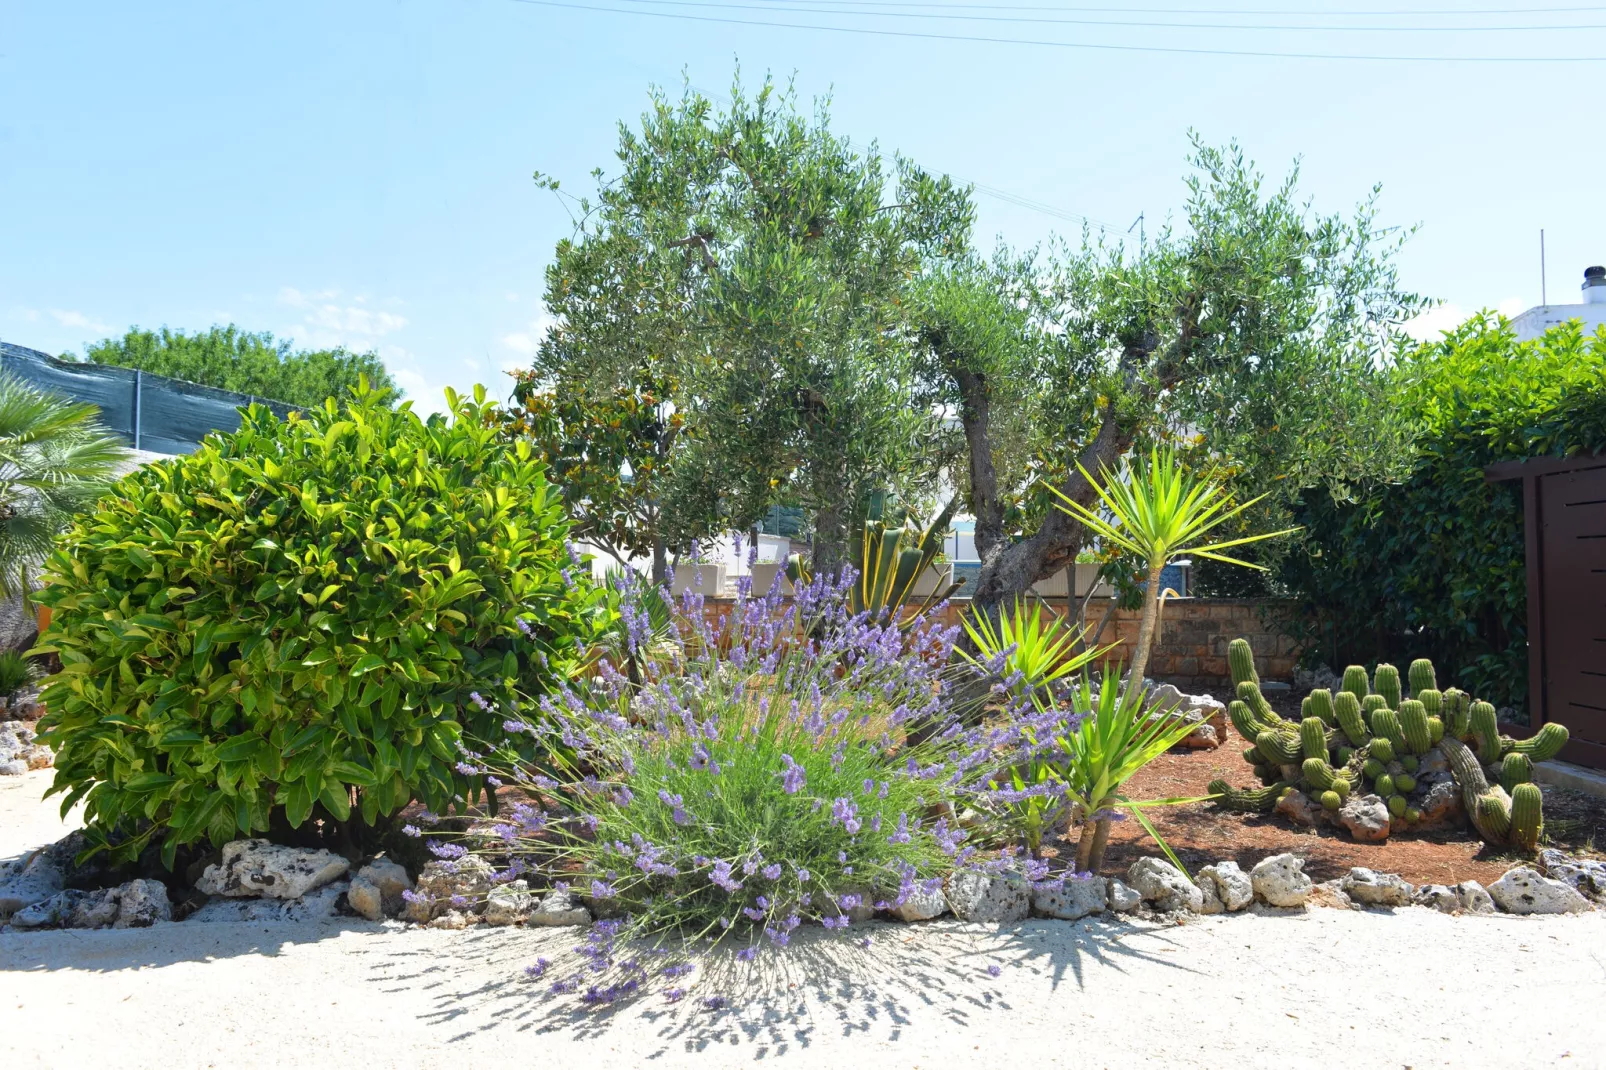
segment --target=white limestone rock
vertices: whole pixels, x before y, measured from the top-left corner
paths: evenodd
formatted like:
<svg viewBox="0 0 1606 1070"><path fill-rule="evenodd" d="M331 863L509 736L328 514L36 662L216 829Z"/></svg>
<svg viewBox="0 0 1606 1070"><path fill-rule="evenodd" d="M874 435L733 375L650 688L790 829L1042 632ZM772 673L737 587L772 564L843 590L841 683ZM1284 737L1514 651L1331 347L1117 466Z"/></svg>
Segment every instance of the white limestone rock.
<svg viewBox="0 0 1606 1070"><path fill-rule="evenodd" d="M1203 893L1180 869L1163 859L1146 857L1138 860L1129 867L1126 882L1145 900L1151 902L1157 911L1170 912L1185 910L1197 913L1203 908Z"/></svg>
<svg viewBox="0 0 1606 1070"><path fill-rule="evenodd" d="M1380 873L1365 867L1352 867L1348 875L1342 878L1341 885L1346 894L1353 900L1368 906L1391 907L1402 907L1410 904L1416 888L1397 874Z"/></svg>
<svg viewBox="0 0 1606 1070"><path fill-rule="evenodd" d="M117 888L118 908L114 928L139 928L148 927L158 922L172 921L172 909L166 887L158 881L145 879L135 879Z"/></svg>
<svg viewBox="0 0 1606 1070"><path fill-rule="evenodd" d="M1446 913L1456 913L1462 910L1462 903L1456 889L1442 884L1429 884L1417 888L1412 896L1412 902L1416 905Z"/></svg>
<svg viewBox="0 0 1606 1070"><path fill-rule="evenodd" d="M212 899L186 918L184 924L198 923L207 924L229 923L284 924L322 923L337 919L340 899L345 896L349 905L349 883L341 880L317 889L298 899L288 900L261 898L254 899L221 897Z"/></svg>
<svg viewBox="0 0 1606 1070"><path fill-rule="evenodd" d="M555 888L545 893L526 919L528 925L550 927L583 926L591 923L591 915L587 908L576 901L569 891Z"/></svg>
<svg viewBox="0 0 1606 1070"><path fill-rule="evenodd" d="M1199 881L1202 887L1206 882L1213 886L1216 897L1227 912L1234 912L1244 909L1253 901L1254 895L1252 880L1235 861L1228 860L1203 867L1199 872Z"/></svg>
<svg viewBox="0 0 1606 1070"><path fill-rule="evenodd" d="M1277 799L1274 809L1297 825L1304 827L1315 827L1320 823L1323 813L1322 807L1299 789L1289 788Z"/></svg>
<svg viewBox="0 0 1606 1070"><path fill-rule="evenodd" d="M1606 863L1596 860L1581 859L1552 848L1539 851L1538 868L1546 877L1568 885L1585 897L1597 902L1606 901Z"/></svg>
<svg viewBox="0 0 1606 1070"><path fill-rule="evenodd" d="M1129 913L1136 910L1143 902L1142 896L1117 878L1108 878L1107 883L1107 892L1110 909L1117 913Z"/></svg>
<svg viewBox="0 0 1606 1070"><path fill-rule="evenodd" d="M1338 810L1338 819L1357 842L1379 842L1388 839L1391 826L1391 818L1387 806L1379 796L1374 794L1353 794Z"/></svg>
<svg viewBox="0 0 1606 1070"><path fill-rule="evenodd" d="M1253 890L1257 898L1271 906L1286 908L1302 907L1306 902L1315 883L1303 871L1303 861L1290 852L1266 858L1254 866L1250 873Z"/></svg>
<svg viewBox="0 0 1606 1070"><path fill-rule="evenodd" d="M358 869L357 878L376 888L380 896L380 909L385 916L394 916L402 911L404 904L403 894L413 888L413 882L402 865L381 856Z"/></svg>
<svg viewBox="0 0 1606 1070"><path fill-rule="evenodd" d="M1031 885L1022 877L1010 875L992 875L965 868L948 877L945 890L950 907L955 915L963 921L1008 924L1024 920L1031 911Z"/></svg>
<svg viewBox="0 0 1606 1070"><path fill-rule="evenodd" d="M1516 914L1557 914L1586 912L1594 909L1589 901L1571 886L1560 881L1545 877L1530 867L1520 866L1510 870L1486 889L1495 903L1504 912Z"/></svg>
<svg viewBox="0 0 1606 1070"><path fill-rule="evenodd" d="M1467 913L1484 914L1494 914L1497 909L1489 892L1478 881L1468 880L1456 884L1455 891L1462 911Z"/></svg>
<svg viewBox="0 0 1606 1070"><path fill-rule="evenodd" d="M904 901L889 908L890 916L905 922L915 922L935 919L949 913L948 901L940 886L928 890L921 882L917 882L913 890Z"/></svg>
<svg viewBox="0 0 1606 1070"><path fill-rule="evenodd" d="M521 879L493 887L487 895L484 916L487 923L494 926L505 926L521 924L528 919L536 905L535 898L529 891L527 882Z"/></svg>
<svg viewBox="0 0 1606 1070"><path fill-rule="evenodd" d="M1080 878L1068 877L1061 880L1042 882L1034 886L1032 893L1032 910L1036 915L1066 920L1073 920L1103 912L1108 906L1108 889L1105 881L1096 877Z"/></svg>
<svg viewBox="0 0 1606 1070"><path fill-rule="evenodd" d="M0 921L27 906L47 900L63 890L64 875L49 851L42 849L0 866Z"/></svg>
<svg viewBox="0 0 1606 1070"><path fill-rule="evenodd" d="M342 877L349 871L350 865L346 859L327 850L299 848L272 844L264 840L235 840L224 847L221 862L207 867L196 885L197 889L210 896L237 897L259 897L283 900L300 899L308 893Z"/></svg>
<svg viewBox="0 0 1606 1070"><path fill-rule="evenodd" d="M360 874L353 878L347 891L347 904L357 914L372 921L382 921L385 916L382 891L377 885Z"/></svg>

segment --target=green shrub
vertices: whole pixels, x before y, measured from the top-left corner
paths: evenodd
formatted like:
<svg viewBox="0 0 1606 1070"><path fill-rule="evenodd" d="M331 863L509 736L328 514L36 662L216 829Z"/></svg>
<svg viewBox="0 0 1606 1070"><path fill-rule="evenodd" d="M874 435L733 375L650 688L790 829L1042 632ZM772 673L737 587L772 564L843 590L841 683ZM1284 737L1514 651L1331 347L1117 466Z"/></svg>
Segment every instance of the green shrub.
<svg viewBox="0 0 1606 1070"><path fill-rule="evenodd" d="M491 709L514 694L541 694L576 655L600 603L590 584L570 575L563 505L526 443L508 438L480 387L471 401L448 393L450 415L421 420L406 405L393 411L365 382L349 399L280 421L265 407L251 406L238 433L210 437L195 454L142 468L72 528L47 565L47 585L37 599L55 611L38 650L58 653L62 670L47 680L44 740L57 750L54 792L68 792L64 808L80 798L101 844L115 831L119 857L131 857L157 838L170 865L178 846L205 837L214 843L330 818L344 831L353 812L368 826L417 798L436 810L477 793L482 783L458 766L460 736L489 737L498 727Z"/></svg>
<svg viewBox="0 0 1606 1070"><path fill-rule="evenodd" d="M29 683L33 678L33 668L28 659L17 651L0 652L0 696L9 696Z"/></svg>
<svg viewBox="0 0 1606 1070"><path fill-rule="evenodd" d="M1286 560L1281 579L1322 613L1319 656L1334 665L1427 657L1469 691L1498 705L1527 706L1526 592L1522 502L1518 483L1487 483L1482 469L1498 461L1606 450L1606 332L1585 338L1576 324L1554 328L1539 340L1519 343L1506 320L1482 314L1408 356L1398 371L1396 403L1420 420L1416 467L1410 478L1357 500L1340 502L1323 492L1308 494L1296 519L1306 527L1305 550Z"/></svg>

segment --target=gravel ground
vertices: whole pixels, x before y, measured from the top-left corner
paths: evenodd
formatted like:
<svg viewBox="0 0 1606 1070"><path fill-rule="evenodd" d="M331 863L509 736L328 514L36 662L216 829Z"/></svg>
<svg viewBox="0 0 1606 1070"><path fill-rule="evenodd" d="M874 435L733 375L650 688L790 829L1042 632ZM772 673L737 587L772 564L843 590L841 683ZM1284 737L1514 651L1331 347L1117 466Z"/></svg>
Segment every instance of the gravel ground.
<svg viewBox="0 0 1606 1070"><path fill-rule="evenodd" d="M481 1061L535 1067L747 1066L897 1068L1015 1065L1036 1067L1507 1067L1606 1066L1606 916L1453 918L1413 907L1390 914L1326 910L1250 913L1168 926L1034 921L1002 929L949 922L865 926L869 948L806 934L788 956L743 966L727 960L704 962L685 1001L670 1005L657 995L603 1011L587 1011L521 978L522 966L572 945L575 932L477 929L452 932L353 922L291 926L172 924L145 930L0 934L0 1040L9 1067L435 1067ZM0 857L9 857L61 834L29 792L0 788ZM723 996L730 1006L710 1011L702 1001Z"/></svg>

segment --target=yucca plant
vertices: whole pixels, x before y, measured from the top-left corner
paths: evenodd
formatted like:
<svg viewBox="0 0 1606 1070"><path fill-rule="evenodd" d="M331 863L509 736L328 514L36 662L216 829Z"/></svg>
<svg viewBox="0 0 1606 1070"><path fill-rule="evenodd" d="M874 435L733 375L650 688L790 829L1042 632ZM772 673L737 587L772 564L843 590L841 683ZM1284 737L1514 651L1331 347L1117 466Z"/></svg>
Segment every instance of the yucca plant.
<svg viewBox="0 0 1606 1070"><path fill-rule="evenodd" d="M1148 808L1202 801L1204 797L1133 800L1124 791L1125 784L1153 760L1181 742L1196 726L1179 717L1157 716L1135 672L1126 686L1118 686L1119 667L1113 673L1107 664L1100 689L1095 693L1085 672L1070 698L1074 715L1062 720L1053 742L1062 755L1056 766L1069 802L1080 812L1083 822L1074 868L1079 872L1096 871L1102 864L1112 818L1120 810L1131 812L1175 866L1184 868L1143 811Z"/></svg>
<svg viewBox="0 0 1606 1070"><path fill-rule="evenodd" d="M1101 467L1102 482L1078 466L1095 491L1106 516L1075 501L1056 490L1058 508L1074 517L1102 542L1138 556L1147 566L1147 585L1137 645L1131 667L1131 680L1142 681L1159 625L1163 596L1159 583L1163 568L1173 560L1190 555L1261 570L1265 567L1223 554L1223 550L1297 532L1297 527L1221 541L1209 541L1210 533L1263 499L1265 494L1235 506L1220 483L1193 475L1171 449L1154 448L1147 459L1124 462L1119 474Z"/></svg>
<svg viewBox="0 0 1606 1070"><path fill-rule="evenodd" d="M13 377L0 374L0 595L11 597L30 590L30 573L51 552L56 537L74 516L104 494L128 454L117 439L100 425L96 405L73 402L41 391Z"/></svg>
<svg viewBox="0 0 1606 1070"><path fill-rule="evenodd" d="M961 656L987 673L1002 660L1002 675L1010 677L1019 672L1024 687L1031 689L1049 686L1095 660L1110 648L1077 650L1080 641L1085 639L1085 633L1067 625L1056 615L1048 613L1046 623L1041 607L1028 605L1018 600L1009 614L1001 613L996 625L985 612L972 611L960 622L977 651L974 655L960 648Z"/></svg>

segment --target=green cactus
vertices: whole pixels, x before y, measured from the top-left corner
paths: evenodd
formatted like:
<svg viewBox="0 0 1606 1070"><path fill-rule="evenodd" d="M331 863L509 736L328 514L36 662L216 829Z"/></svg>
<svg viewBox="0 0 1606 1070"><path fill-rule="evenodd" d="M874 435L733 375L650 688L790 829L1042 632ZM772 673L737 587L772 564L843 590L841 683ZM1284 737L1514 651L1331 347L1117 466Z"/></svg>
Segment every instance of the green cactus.
<svg viewBox="0 0 1606 1070"><path fill-rule="evenodd" d="M1249 704L1241 700L1235 700L1228 705L1228 716L1237 731L1247 740L1251 742L1255 741L1259 734L1272 728L1255 715Z"/></svg>
<svg viewBox="0 0 1606 1070"><path fill-rule="evenodd" d="M1472 703L1469 713L1469 726L1480 760L1486 763L1493 762L1500 757L1502 749L1498 731L1495 707L1487 702L1479 701Z"/></svg>
<svg viewBox="0 0 1606 1070"><path fill-rule="evenodd" d="M1424 704L1414 699L1402 701L1397 717L1402 737L1410 753L1416 755L1424 754L1433 745Z"/></svg>
<svg viewBox="0 0 1606 1070"><path fill-rule="evenodd" d="M1395 794L1387 796L1387 806L1391 816L1398 818L1403 818L1408 808L1407 801L1403 795Z"/></svg>
<svg viewBox="0 0 1606 1070"><path fill-rule="evenodd" d="M1404 819L1410 824L1415 824L1419 822L1422 816L1420 810L1407 806L1404 812Z"/></svg>
<svg viewBox="0 0 1606 1070"><path fill-rule="evenodd" d="M1369 677L1365 667L1358 665L1351 665L1346 668L1342 678L1341 691L1355 696L1357 700L1363 698L1370 693Z"/></svg>
<svg viewBox="0 0 1606 1070"><path fill-rule="evenodd" d="M1386 769L1384 763L1378 759L1373 757L1367 759L1363 766L1363 772L1368 779L1374 780L1385 773Z"/></svg>
<svg viewBox="0 0 1606 1070"><path fill-rule="evenodd" d="M1394 793L1395 789L1395 782L1393 776L1385 772L1374 780L1374 788L1377 794L1386 797Z"/></svg>
<svg viewBox="0 0 1606 1070"><path fill-rule="evenodd" d="M1469 715L1470 697L1460 689L1451 688L1443 694L1444 710L1441 716L1445 719L1445 732L1464 742L1469 734Z"/></svg>
<svg viewBox="0 0 1606 1070"><path fill-rule="evenodd" d="M1509 793L1518 785L1531 782L1533 778L1533 761L1528 755L1514 751L1505 755L1501 762L1499 773L1499 782Z"/></svg>
<svg viewBox="0 0 1606 1070"><path fill-rule="evenodd" d="M1255 668L1253 652L1247 640L1240 638L1231 641L1228 648L1228 661L1230 676L1236 688L1247 682L1258 685L1260 681Z"/></svg>
<svg viewBox="0 0 1606 1070"><path fill-rule="evenodd" d="M1537 734L1529 739L1513 741L1510 749L1518 753L1526 755L1536 762L1547 761L1556 757L1568 741L1569 733L1567 727L1554 722L1543 725Z"/></svg>
<svg viewBox="0 0 1606 1070"><path fill-rule="evenodd" d="M1250 764L1260 764L1262 760L1256 747L1252 746L1241 752L1243 759Z"/></svg>
<svg viewBox="0 0 1606 1070"><path fill-rule="evenodd" d="M1274 710L1264 697L1258 685L1252 682L1246 682L1237 686L1237 698L1248 705L1255 720L1261 724L1263 728L1280 728L1287 727L1287 721Z"/></svg>
<svg viewBox="0 0 1606 1070"><path fill-rule="evenodd" d="M1379 709L1389 708L1387 701L1382 695L1374 694L1365 696L1362 700L1362 709L1369 719L1371 713Z"/></svg>
<svg viewBox="0 0 1606 1070"><path fill-rule="evenodd" d="M1319 718L1329 727L1336 725L1334 699L1331 692L1326 689L1316 689L1308 696L1309 714Z"/></svg>
<svg viewBox="0 0 1606 1070"><path fill-rule="evenodd" d="M1267 729L1256 737L1257 748L1266 761L1275 764L1291 764L1301 760L1302 746L1300 737Z"/></svg>
<svg viewBox="0 0 1606 1070"><path fill-rule="evenodd" d="M1312 716L1303 720L1300 727L1300 735L1303 754L1305 758L1320 758L1325 761L1329 753L1327 738L1324 722L1318 717Z"/></svg>
<svg viewBox="0 0 1606 1070"><path fill-rule="evenodd" d="M1443 737L1445 733L1445 725L1441 718L1436 716L1429 716L1427 720L1431 742L1437 744Z"/></svg>
<svg viewBox="0 0 1606 1070"><path fill-rule="evenodd" d="M1380 762L1385 763L1395 760L1396 753L1392 743L1385 737L1376 737L1368 747L1370 756Z"/></svg>
<svg viewBox="0 0 1606 1070"><path fill-rule="evenodd" d="M1330 789L1338 793L1341 799L1347 799L1352 791L1352 786L1351 782L1347 777L1341 776L1336 776L1333 781Z"/></svg>
<svg viewBox="0 0 1606 1070"><path fill-rule="evenodd" d="M1343 800L1340 794L1334 790L1326 790L1319 793L1318 800L1323 808L1330 812L1335 812L1341 807Z"/></svg>
<svg viewBox="0 0 1606 1070"><path fill-rule="evenodd" d="M1510 817L1509 802L1502 789L1493 789L1477 797L1474 805L1473 816L1474 824L1489 842L1499 845L1507 844L1510 834Z"/></svg>
<svg viewBox="0 0 1606 1070"><path fill-rule="evenodd" d="M1313 757L1305 759L1301 767L1304 782L1309 785L1320 790L1331 789L1337 777L1337 773L1325 760Z"/></svg>
<svg viewBox="0 0 1606 1070"><path fill-rule="evenodd" d="M1335 763L1339 766L1346 766L1357 752L1356 748L1341 745L1336 748L1334 752Z"/></svg>
<svg viewBox="0 0 1606 1070"><path fill-rule="evenodd" d="M1525 852L1532 853L1536 851L1542 830L1542 793L1538 785L1531 783L1520 783L1511 790L1510 834L1512 844Z"/></svg>
<svg viewBox="0 0 1606 1070"><path fill-rule="evenodd" d="M1270 785L1284 781L1282 770L1280 766L1262 764L1255 767L1256 777L1262 785Z"/></svg>
<svg viewBox="0 0 1606 1070"><path fill-rule="evenodd" d="M1416 788L1417 782L1415 778L1408 773L1403 773L1393 777L1393 782L1395 790L1403 794L1408 794Z"/></svg>
<svg viewBox="0 0 1606 1070"><path fill-rule="evenodd" d="M1441 717L1444 709L1444 700L1443 693L1435 689L1427 689L1414 694L1413 698L1422 703L1428 717Z"/></svg>
<svg viewBox="0 0 1606 1070"><path fill-rule="evenodd" d="M1412 695L1420 699L1420 693L1429 690L1436 690L1437 686L1434 668L1430 660L1424 658L1414 660L1410 665L1408 671L1408 679Z"/></svg>
<svg viewBox="0 0 1606 1070"><path fill-rule="evenodd" d="M1410 752L1400 725L1398 714L1393 709L1383 708L1371 712L1370 725L1375 737L1383 737L1391 742L1393 751L1397 754Z"/></svg>
<svg viewBox="0 0 1606 1070"><path fill-rule="evenodd" d="M1377 666L1374 672L1373 691L1384 698L1389 708L1397 710L1402 698L1400 675L1396 667L1390 664L1382 663Z"/></svg>
<svg viewBox="0 0 1606 1070"><path fill-rule="evenodd" d="M1210 782L1208 789L1221 805L1229 809L1247 812L1264 813L1270 811L1284 792L1294 786L1280 781L1258 789L1234 789L1224 780L1218 779Z"/></svg>
<svg viewBox="0 0 1606 1070"><path fill-rule="evenodd" d="M1334 714L1338 724L1354 747L1364 747L1371 739L1371 734L1362 715L1360 701L1354 694L1348 691L1341 691L1334 699Z"/></svg>

